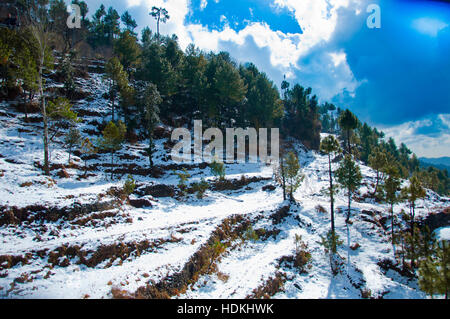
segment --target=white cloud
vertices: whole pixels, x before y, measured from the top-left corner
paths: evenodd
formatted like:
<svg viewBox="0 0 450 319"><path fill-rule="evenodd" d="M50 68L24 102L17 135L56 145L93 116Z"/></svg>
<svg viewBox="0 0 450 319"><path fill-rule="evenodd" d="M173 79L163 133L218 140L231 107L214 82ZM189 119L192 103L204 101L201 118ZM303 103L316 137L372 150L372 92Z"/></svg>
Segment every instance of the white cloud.
<svg viewBox="0 0 450 319"><path fill-rule="evenodd" d="M444 22L437 19L430 18L424 17L425 18L420 18L413 21L412 24L413 28L422 33L433 37L436 37L441 30L445 29L449 25Z"/></svg>
<svg viewBox="0 0 450 319"><path fill-rule="evenodd" d="M249 38L255 43L258 49L244 57L243 62L258 60L259 51L269 52L269 65L264 65L267 69L278 69L277 81L284 74L293 79L300 74L302 84L313 87L318 95L326 100L346 90L352 94L358 85L347 62L345 52L328 52L328 57L319 57L320 61L314 61L307 65L302 65L298 60L309 55L315 46L327 43L332 37L337 25L339 10L352 4L352 11L364 0L273 0L272 6L275 10L288 9L293 13L299 24L299 31L295 33L287 33L272 30L268 24L261 22L248 23L246 27L239 31L233 30L229 25L226 18L222 17L223 27L221 31L208 29L208 27L200 24L185 24L185 19L190 10L190 0L127 0L129 5L139 3L149 9L153 6L163 6L168 10L171 17L167 23L161 26L161 34L177 34L180 45L184 50L188 44L192 43L204 50L211 50L216 52L231 47L236 51L230 51L232 56L242 56L238 50L248 44ZM155 21L149 17L146 22L152 29L156 28ZM315 79L308 82L302 75L311 74ZM200 6L207 5L207 1L203 0ZM318 81L320 76L324 77L325 81ZM263 64L257 66L262 68Z"/></svg>
<svg viewBox="0 0 450 319"><path fill-rule="evenodd" d="M441 120L448 128L443 130L437 135L429 135L417 133L418 129L431 127L436 124L432 119L428 118L404 123L396 126L383 128L383 130L387 137L392 137L398 144L405 143L418 157L439 157L450 156L450 114L441 114L436 117Z"/></svg>
<svg viewBox="0 0 450 319"><path fill-rule="evenodd" d="M343 52L331 52L330 55L333 61L335 67L339 66L340 64L345 63L347 62L347 58L345 53Z"/></svg>
<svg viewBox="0 0 450 319"><path fill-rule="evenodd" d="M204 10L207 6L208 4L207 0L201 0L200 6L200 10Z"/></svg>

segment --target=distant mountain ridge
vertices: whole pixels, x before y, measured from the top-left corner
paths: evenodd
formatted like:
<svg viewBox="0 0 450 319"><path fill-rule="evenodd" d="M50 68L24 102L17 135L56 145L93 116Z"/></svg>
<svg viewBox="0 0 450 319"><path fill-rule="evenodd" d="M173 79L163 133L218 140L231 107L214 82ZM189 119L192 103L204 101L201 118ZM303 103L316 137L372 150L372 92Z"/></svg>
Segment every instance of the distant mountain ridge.
<svg viewBox="0 0 450 319"><path fill-rule="evenodd" d="M424 157L419 159L422 165L422 166L429 167L427 166L432 166L436 167L440 169L448 169L446 170L450 171L450 157L430 158L426 158Z"/></svg>

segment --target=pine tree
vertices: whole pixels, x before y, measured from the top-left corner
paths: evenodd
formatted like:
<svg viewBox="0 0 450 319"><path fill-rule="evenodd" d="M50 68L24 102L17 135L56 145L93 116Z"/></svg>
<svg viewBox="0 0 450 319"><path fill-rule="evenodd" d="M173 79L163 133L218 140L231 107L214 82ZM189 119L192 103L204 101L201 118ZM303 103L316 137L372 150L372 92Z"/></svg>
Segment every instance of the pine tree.
<svg viewBox="0 0 450 319"><path fill-rule="evenodd" d="M154 6L149 14L156 20L157 24L157 35L158 41L160 38L160 22L165 23L170 19L170 17L167 10L164 8L160 7L156 7Z"/></svg>
<svg viewBox="0 0 450 319"><path fill-rule="evenodd" d="M347 109L343 112L342 112L339 118L339 125L346 133L346 137L345 139L347 143L347 153L351 155L351 135L352 131L356 129L358 125L358 121L357 117L349 110Z"/></svg>
<svg viewBox="0 0 450 319"><path fill-rule="evenodd" d="M282 188L283 192L283 198L284 202L287 198L286 187L286 171L285 154L285 150L286 148L283 142L280 145L280 154L279 161L276 166L274 170L274 177L275 179Z"/></svg>
<svg viewBox="0 0 450 319"><path fill-rule="evenodd" d="M400 189L401 183L398 170L394 165L389 165L386 169L387 178L386 179L383 186L384 192L384 200L390 205L391 223L391 228L392 244L394 248L394 256L395 254L395 250L394 227L394 204L400 201L400 199L397 193Z"/></svg>
<svg viewBox="0 0 450 319"><path fill-rule="evenodd" d="M417 176L413 175L409 181L410 185L402 189L402 196L408 200L410 211L410 231L411 241L415 241L415 214L416 200L426 197L426 192ZM414 267L415 263L415 258L413 257L410 264ZM414 245L413 247L412 256L415 256Z"/></svg>
<svg viewBox="0 0 450 319"><path fill-rule="evenodd" d="M330 203L331 225L331 230L334 234L335 232L334 206L334 196L333 175L331 163L331 155L341 152L341 149L339 143L334 136L330 135L322 140L320 147L321 151L328 155L329 171L329 185ZM334 246L334 250L336 249Z"/></svg>
<svg viewBox="0 0 450 319"><path fill-rule="evenodd" d="M112 121L107 124L106 128L102 131L102 137L100 138L98 143L100 148L107 151L111 153L111 180L115 176L113 175L114 169L114 153L121 149L125 140L126 128L125 124L120 121L116 124Z"/></svg>
<svg viewBox="0 0 450 319"><path fill-rule="evenodd" d="M106 65L105 70L106 71L105 78L109 83L109 95L111 103L112 113L112 121L115 121L115 102L118 92L129 86L128 83L128 78L126 73L123 68L123 67L118 58L114 57L114 58L110 59Z"/></svg>
<svg viewBox="0 0 450 319"><path fill-rule="evenodd" d="M86 137L81 143L80 147L81 157L84 160L85 164L85 174L84 172L85 176L87 173L88 165L87 167L88 158L93 155L97 153L97 150L90 140Z"/></svg>
<svg viewBox="0 0 450 319"><path fill-rule="evenodd" d="M72 106L69 100L63 97L59 97L53 101L48 102L47 110L49 126L49 131L53 132L49 140L50 142L59 134L60 128L66 125L72 126L80 121L78 118L77 113L72 110Z"/></svg>
<svg viewBox="0 0 450 319"><path fill-rule="evenodd" d="M68 150L69 156L68 162L70 165L72 151L74 147L80 144L81 140L81 135L79 130L75 127L71 127L68 132L67 132L65 137L64 142Z"/></svg>
<svg viewBox="0 0 450 319"><path fill-rule="evenodd" d="M125 30L125 31L121 33L118 39L114 41L114 52L117 56L125 71L127 72L128 76L132 76L132 70L139 64L139 60L141 53L141 49L137 41L138 41L137 37L129 30Z"/></svg>
<svg viewBox="0 0 450 319"><path fill-rule="evenodd" d="M124 23L126 28L130 33L135 35L134 30L137 26L137 24L136 22L129 13L128 11L125 11L123 15L122 13L121 19L123 23Z"/></svg>
<svg viewBox="0 0 450 319"><path fill-rule="evenodd" d="M301 169L297 155L293 152L289 152L286 157L285 161L286 169L285 167L286 176L286 180L287 190L291 202L295 201L293 194L299 187L303 181L305 177L301 172Z"/></svg>
<svg viewBox="0 0 450 319"><path fill-rule="evenodd" d="M161 98L156 86L150 83L144 88L143 98L142 102L144 106L145 117L145 125L148 135L149 141L149 145L147 151L149 157L150 167L153 167L154 139L154 131L156 127L160 120L159 117L160 109L159 111L159 106L162 102L162 98Z"/></svg>
<svg viewBox="0 0 450 319"><path fill-rule="evenodd" d="M369 164L376 172L376 183L375 188L372 196L376 196L380 182L384 179L384 174L383 169L387 166L388 162L386 154L382 150L378 148L378 149L374 150L372 155L369 155Z"/></svg>
<svg viewBox="0 0 450 319"><path fill-rule="evenodd" d="M420 263L419 272L419 285L421 289L432 297L435 295L444 295L446 300L449 298L450 284L450 244L448 240L444 240L434 245L433 254Z"/></svg>
<svg viewBox="0 0 450 319"><path fill-rule="evenodd" d="M348 223L350 219L351 209L351 200L353 195L360 185L362 180L361 172L359 167L350 154L347 154L337 170L336 173L338 183L347 190L348 204L348 209L346 221Z"/></svg>
<svg viewBox="0 0 450 319"><path fill-rule="evenodd" d="M217 158L214 158L213 162L210 164L210 168L212 175L219 179L217 180L223 181L225 178L225 167L223 162L219 162Z"/></svg>

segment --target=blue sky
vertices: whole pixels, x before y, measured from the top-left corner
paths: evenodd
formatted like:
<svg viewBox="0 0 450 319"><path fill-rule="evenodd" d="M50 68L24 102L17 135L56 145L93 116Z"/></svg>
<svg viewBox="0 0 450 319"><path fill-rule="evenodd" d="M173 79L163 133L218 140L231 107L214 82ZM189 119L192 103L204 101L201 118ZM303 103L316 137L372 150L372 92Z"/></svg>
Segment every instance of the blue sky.
<svg viewBox="0 0 450 319"><path fill-rule="evenodd" d="M205 51L229 51L238 62L253 62L279 86L285 74L290 82L312 87L321 100L333 102L342 108L350 108L360 119L380 128L399 142L405 142L417 155L431 157L450 156L450 3L443 1L417 0L194 0L86 0L92 15L102 2L107 7L111 5L121 13L128 10L137 21L140 29L145 26L156 29L154 21L147 14L153 5L166 7L171 15L169 22L161 27L161 33L178 35L182 49L192 42ZM370 14L366 11L369 4L378 4L381 10L381 29L368 29L366 22Z"/></svg>

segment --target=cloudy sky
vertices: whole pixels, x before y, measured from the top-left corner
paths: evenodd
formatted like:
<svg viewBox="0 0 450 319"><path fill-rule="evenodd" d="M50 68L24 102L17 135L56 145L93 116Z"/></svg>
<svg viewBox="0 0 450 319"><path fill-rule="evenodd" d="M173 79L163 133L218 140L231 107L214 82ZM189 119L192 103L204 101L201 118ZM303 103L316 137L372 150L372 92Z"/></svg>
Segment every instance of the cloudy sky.
<svg viewBox="0 0 450 319"><path fill-rule="evenodd" d="M279 85L285 75L289 81L313 88L313 92L323 101L329 101L343 108L350 108L362 120L381 129L389 136L393 136L398 143L404 142L419 156L433 157L450 156L450 3L446 1L417 0L177 0L86 0L92 15L102 2L106 7L113 6L121 14L127 9L137 21L141 30L145 25L156 31L156 24L148 14L152 6L163 6L168 10L171 17L167 24L161 26L161 33L178 35L182 49L192 42L203 50L228 51L239 62L253 62ZM370 4L378 4L381 14L381 28L369 28L366 21L373 11L368 10Z"/></svg>

